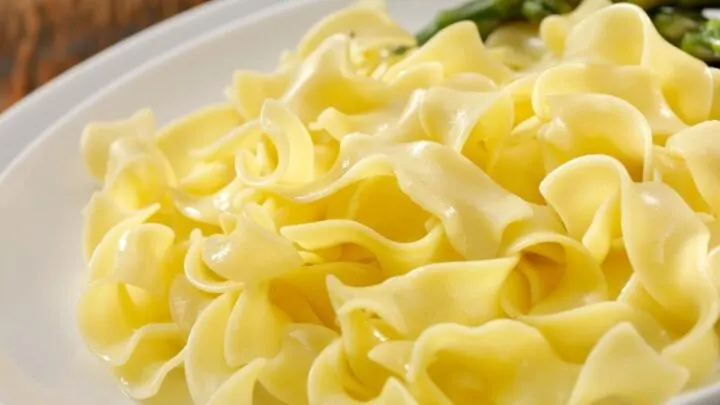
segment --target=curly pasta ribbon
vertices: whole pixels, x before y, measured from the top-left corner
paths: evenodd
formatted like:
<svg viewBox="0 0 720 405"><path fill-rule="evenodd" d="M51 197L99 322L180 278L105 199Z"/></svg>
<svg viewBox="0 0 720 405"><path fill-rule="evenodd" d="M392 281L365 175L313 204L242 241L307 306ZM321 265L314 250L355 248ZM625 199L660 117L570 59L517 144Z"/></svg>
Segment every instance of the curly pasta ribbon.
<svg viewBox="0 0 720 405"><path fill-rule="evenodd" d="M238 71L226 91L229 102L207 107L157 130L151 112L144 110L124 120L89 125L81 138L83 157L90 174L103 184L85 207L84 248L89 270L88 284L78 304L78 324L85 343L111 368L124 391L133 398L164 403L287 405L404 405L437 404L539 405L662 404L675 395L712 382L720 351L720 221L720 101L720 73L665 42L640 7L590 0L568 15L547 17L539 27L514 23L500 28L484 43L470 21L449 26L423 46L400 55L394 49L414 46L413 36L392 20L378 0L367 0L333 14L313 27L295 50L284 54L275 73Z"/></svg>

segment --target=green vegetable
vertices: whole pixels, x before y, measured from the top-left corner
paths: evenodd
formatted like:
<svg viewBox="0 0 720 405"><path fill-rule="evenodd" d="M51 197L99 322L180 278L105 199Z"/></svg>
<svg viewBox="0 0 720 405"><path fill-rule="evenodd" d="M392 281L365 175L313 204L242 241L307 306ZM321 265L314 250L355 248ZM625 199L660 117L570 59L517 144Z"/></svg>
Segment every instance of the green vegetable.
<svg viewBox="0 0 720 405"><path fill-rule="evenodd" d="M434 20L419 32L415 35L419 45L423 45L438 32L448 26L460 21L469 20L475 23L482 37L486 37L488 34L505 22L522 19L522 6L523 0L475 0L452 9L444 10L437 14Z"/></svg>
<svg viewBox="0 0 720 405"><path fill-rule="evenodd" d="M522 15L528 20L532 22L540 22L541 20L549 15L556 14L565 14L571 12L579 4L579 0L524 0L522 7Z"/></svg>
<svg viewBox="0 0 720 405"><path fill-rule="evenodd" d="M656 28L661 35L670 42L676 45L680 45L685 35L689 32L696 32L705 23L705 19L702 15L700 11L692 10L685 10L668 7L663 7L653 14L652 19Z"/></svg>
<svg viewBox="0 0 720 405"><path fill-rule="evenodd" d="M715 64L720 63L720 20L710 20L705 22L696 30L690 31L684 35L680 44L680 48L690 54L711 64Z"/></svg>

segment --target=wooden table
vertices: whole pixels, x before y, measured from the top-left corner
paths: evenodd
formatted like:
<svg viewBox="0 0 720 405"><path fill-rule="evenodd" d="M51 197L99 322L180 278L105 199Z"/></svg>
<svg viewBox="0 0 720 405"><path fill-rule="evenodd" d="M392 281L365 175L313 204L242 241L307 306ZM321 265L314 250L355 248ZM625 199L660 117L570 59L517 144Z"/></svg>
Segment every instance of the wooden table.
<svg viewBox="0 0 720 405"><path fill-rule="evenodd" d="M107 47L157 22L209 0L0 0L0 112L36 88L74 65Z"/></svg>

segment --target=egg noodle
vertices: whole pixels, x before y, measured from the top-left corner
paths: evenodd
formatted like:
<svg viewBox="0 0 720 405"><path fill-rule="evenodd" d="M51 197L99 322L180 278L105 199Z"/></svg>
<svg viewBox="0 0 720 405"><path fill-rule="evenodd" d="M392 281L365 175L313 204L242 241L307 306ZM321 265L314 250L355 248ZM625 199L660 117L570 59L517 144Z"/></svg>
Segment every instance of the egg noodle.
<svg viewBox="0 0 720 405"><path fill-rule="evenodd" d="M103 183L85 209L84 243L90 278L79 304L79 329L89 348L107 363L130 397L155 403L330 405L490 404L499 405L661 404L683 391L715 382L719 347L717 323L720 304L720 121L720 73L663 41L640 7L588 0L572 14L546 18L538 28L523 24L503 26L483 43L471 21L451 25L419 49L412 35L388 17L381 3L367 0L331 15L312 28L294 51L285 53L274 74L238 71L227 91L228 103L209 106L156 131L152 112L144 110L123 121L90 124L82 137L82 150L89 173ZM411 47L404 55L392 51L399 47Z"/></svg>

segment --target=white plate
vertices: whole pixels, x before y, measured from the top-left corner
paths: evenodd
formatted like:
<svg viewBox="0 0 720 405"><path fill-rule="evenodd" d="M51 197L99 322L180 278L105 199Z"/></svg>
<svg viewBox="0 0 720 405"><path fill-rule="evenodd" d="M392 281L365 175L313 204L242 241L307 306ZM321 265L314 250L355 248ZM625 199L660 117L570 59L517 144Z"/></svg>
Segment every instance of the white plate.
<svg viewBox="0 0 720 405"><path fill-rule="evenodd" d="M231 79L233 70L239 67L266 70L272 68L282 50L294 46L303 33L322 16L346 4L348 0L302 0L290 1L215 29L139 67L111 85L105 83L113 77L177 42L180 36L209 30L209 20L219 25L231 20L243 6L245 11L269 4L267 0L226 2L195 12L147 34L145 48L133 48L132 42L112 51L43 90L0 120L0 167L23 146L21 137L39 131L64 114L68 106L83 101L90 88L105 88L58 120L10 166L0 179L0 401L8 405L117 405L130 403L119 391L104 367L87 352L76 333L74 311L85 272L81 252L81 210L95 187L83 170L77 144L83 127L89 121L122 118L143 107L152 107L161 123L208 103L222 100L222 89ZM442 0L390 0L390 13L412 29L429 20L436 10L449 3ZM134 55L133 63L128 63L127 55Z"/></svg>

